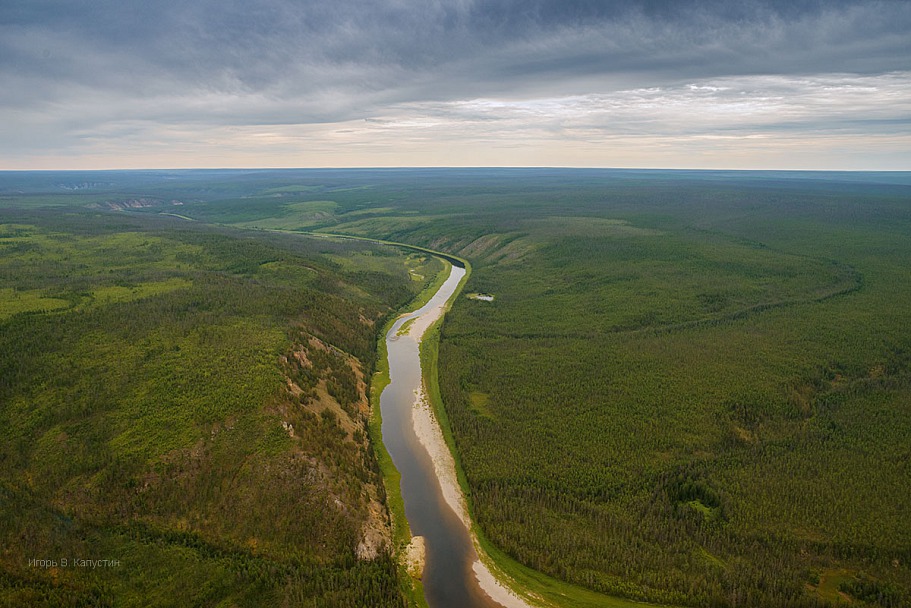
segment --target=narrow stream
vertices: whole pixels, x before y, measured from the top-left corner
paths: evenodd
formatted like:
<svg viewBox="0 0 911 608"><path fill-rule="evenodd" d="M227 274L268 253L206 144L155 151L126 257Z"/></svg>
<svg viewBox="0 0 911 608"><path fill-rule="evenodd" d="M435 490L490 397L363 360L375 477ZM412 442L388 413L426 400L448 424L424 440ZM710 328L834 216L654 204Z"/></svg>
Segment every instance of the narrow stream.
<svg viewBox="0 0 911 608"><path fill-rule="evenodd" d="M472 564L477 558L467 529L452 509L444 500L431 458L415 433L412 413L417 391L423 386L417 339L410 335L397 335L402 325L413 318L418 326L421 316L438 314L438 309L453 296L466 270L452 265L450 276L426 305L396 321L386 336L391 381L381 394L382 434L385 445L401 476L401 489L407 518L413 535L425 537L426 556L423 581L426 598L431 608L499 607L482 591L472 570Z"/></svg>

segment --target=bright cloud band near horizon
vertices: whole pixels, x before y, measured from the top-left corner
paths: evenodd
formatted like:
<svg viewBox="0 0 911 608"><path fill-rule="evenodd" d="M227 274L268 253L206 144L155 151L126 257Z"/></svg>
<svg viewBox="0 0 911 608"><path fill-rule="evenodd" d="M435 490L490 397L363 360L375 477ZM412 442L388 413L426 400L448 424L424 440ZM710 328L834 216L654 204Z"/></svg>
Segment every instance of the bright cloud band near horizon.
<svg viewBox="0 0 911 608"><path fill-rule="evenodd" d="M534 166L862 170L911 170L911 2L879 0L817 2L656 0L618 2L582 0L468 1L273 0L250 3L239 0L133 3L14 0L0 5L0 169L71 169L227 167Z"/></svg>

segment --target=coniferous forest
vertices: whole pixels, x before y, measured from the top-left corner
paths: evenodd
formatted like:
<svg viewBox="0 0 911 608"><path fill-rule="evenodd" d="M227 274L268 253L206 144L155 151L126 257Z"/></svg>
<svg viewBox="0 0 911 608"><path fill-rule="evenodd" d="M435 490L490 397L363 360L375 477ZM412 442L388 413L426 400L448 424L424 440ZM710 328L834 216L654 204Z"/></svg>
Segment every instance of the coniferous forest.
<svg viewBox="0 0 911 608"><path fill-rule="evenodd" d="M403 606L396 566L391 557L384 493L366 430L365 382L375 365L375 326L421 287L407 273L419 262L392 248L207 228L178 218L129 216L82 210L0 210L0 494L0 606L216 605Z"/></svg>
<svg viewBox="0 0 911 608"><path fill-rule="evenodd" d="M566 585L615 597L679 606L907 606L911 601L911 181L908 174L550 170L306 171L157 173L5 174L0 178L0 531L0 598L8 605L163 605L178 589L198 604L403 605L401 571L369 524L383 530L386 499L366 427L366 386L376 363L376 335L389 315L413 298L439 270L430 258L391 247L288 233L337 233L407 243L464 257L473 271L441 328L439 352L439 388L475 522L501 567L521 581L527 566ZM50 555L120 559L121 565L103 570L28 567L28 558Z"/></svg>

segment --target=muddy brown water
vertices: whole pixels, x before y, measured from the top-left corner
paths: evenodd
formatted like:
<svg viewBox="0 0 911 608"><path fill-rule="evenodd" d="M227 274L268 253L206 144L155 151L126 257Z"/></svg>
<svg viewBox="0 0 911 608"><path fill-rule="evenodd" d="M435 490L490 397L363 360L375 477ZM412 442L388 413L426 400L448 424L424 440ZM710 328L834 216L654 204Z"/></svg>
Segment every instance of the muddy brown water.
<svg viewBox="0 0 911 608"><path fill-rule="evenodd" d="M452 298L466 270L453 264L450 276L426 305L396 321L386 336L391 381L380 396L383 442L401 476L401 489L406 515L413 535L423 536L425 540L426 560L422 582L427 601L431 608L485 608L498 606L480 588L472 570L472 565L477 558L468 530L445 500L429 454L419 440L414 430L412 413L417 391L421 388L422 380L417 340L408 335L396 336L403 323L422 316Z"/></svg>

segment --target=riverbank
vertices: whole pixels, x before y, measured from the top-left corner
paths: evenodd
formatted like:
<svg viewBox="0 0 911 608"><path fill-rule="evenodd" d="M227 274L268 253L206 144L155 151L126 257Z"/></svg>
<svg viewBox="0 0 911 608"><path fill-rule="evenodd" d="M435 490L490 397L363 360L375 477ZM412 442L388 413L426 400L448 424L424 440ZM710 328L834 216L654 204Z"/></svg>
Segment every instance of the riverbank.
<svg viewBox="0 0 911 608"><path fill-rule="evenodd" d="M377 367L370 386L371 416L368 431L384 481L387 502L393 526L393 550L400 564L402 590L410 606L427 607L422 580L407 573L409 569L415 572L416 556L423 553L412 546L411 528L407 519L401 488L401 477L383 441L380 397L390 380L386 335L397 322L419 310L438 292L452 272L450 260L454 259L465 274L447 301L436 307L432 318L421 315L424 320L404 323L397 329L409 333L409 339L419 343L422 390L415 394L412 421L418 442L429 454L436 477L440 479L443 499L466 529L478 559L471 563L470 570L481 591L496 602L508 608L575 606L582 608L642 608L659 606L605 595L556 579L520 564L493 545L471 521L471 507L466 497L468 488L439 392L437 356L442 317L460 293L471 272L471 266L466 260L441 255L425 248L363 237L313 233L309 236L348 238L399 246L436 256L447 265L401 313L390 317L379 335ZM427 418L418 410L426 410ZM414 337L419 331L420 339Z"/></svg>
<svg viewBox="0 0 911 608"><path fill-rule="evenodd" d="M367 429L369 438L373 447L385 488L386 502L391 521L393 545L392 549L400 564L401 591L408 600L410 605L419 608L428 608L419 576L411 576L416 570L411 532L407 519L401 491L401 476L384 444L382 434L382 413L380 405L380 398L383 391L390 383L390 373L386 341L386 336L396 321L401 317L424 306L442 286L451 271L451 265L443 259L444 267L404 309L398 314L391 317L383 326L377 346L378 350L376 369L370 381L369 396L371 411ZM420 570L423 570L423 542L421 542L420 559Z"/></svg>
<svg viewBox="0 0 911 608"><path fill-rule="evenodd" d="M471 567L481 588L490 598L508 608L524 608L533 606L550 607L572 606L582 608L671 608L665 606L606 595L559 580L520 564L494 546L472 522L470 505L467 499L468 484L458 459L458 453L439 391L438 372L438 357L442 314L431 323L425 323L417 328L422 332L419 339L423 390L416 395L413 422L416 434L430 455L441 484L444 499L467 528L478 559ZM467 273L453 295L442 310L443 315L452 304L470 275L470 265L466 265Z"/></svg>
<svg viewBox="0 0 911 608"><path fill-rule="evenodd" d="M437 382L428 382L428 374L436 374L436 348L438 341L438 333L433 334L432 344L434 365L425 366L426 354L424 339L431 330L437 331L444 315L468 278L470 268L466 263L466 273L450 298L428 310L419 317L409 322L406 333L418 344L421 352L423 382L421 388L416 392L412 412L412 423L414 432L419 442L429 454L436 477L439 481L443 499L458 517L470 538L477 554L484 555L480 542L473 529L466 498L459 480L456 462L444 435L443 428L438 420L427 393L428 385L435 387ZM530 604L509 587L499 581L484 561L479 558L472 565L472 570L481 589L492 599L506 608L533 608Z"/></svg>
<svg viewBox="0 0 911 608"><path fill-rule="evenodd" d="M482 550L478 539L473 531L466 500L458 482L457 471L454 459L447 445L442 430L423 390L416 394L414 407L412 412L414 431L420 443L428 451L446 503L456 514L470 536L476 552L480 554ZM518 594L498 580L483 561L477 559L471 566L480 587L489 597L506 608L532 608L532 605L523 600Z"/></svg>

